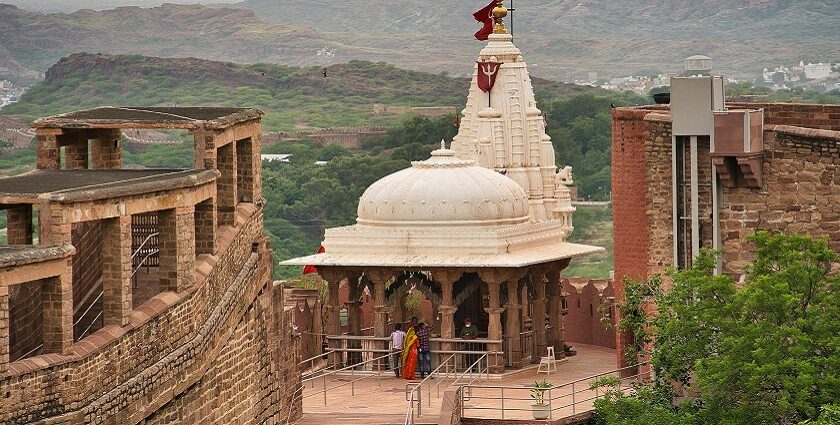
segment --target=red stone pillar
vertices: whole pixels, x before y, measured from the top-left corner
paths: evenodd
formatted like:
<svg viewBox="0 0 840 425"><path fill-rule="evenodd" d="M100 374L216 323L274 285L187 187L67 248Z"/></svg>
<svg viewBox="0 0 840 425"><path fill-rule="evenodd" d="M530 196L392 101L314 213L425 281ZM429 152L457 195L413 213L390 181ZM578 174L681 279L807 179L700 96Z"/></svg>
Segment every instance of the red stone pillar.
<svg viewBox="0 0 840 425"><path fill-rule="evenodd" d="M235 212L238 199L237 192L237 164L235 150L235 143L229 143L218 148L216 161L218 169L221 175L217 180L217 194L216 198L218 213L218 225L235 225Z"/></svg>
<svg viewBox="0 0 840 425"><path fill-rule="evenodd" d="M131 275L132 268L131 255L131 215L126 215L115 218L103 220L102 231L102 244L101 253L102 257L103 301L103 317L105 326L113 325L123 326L128 324L132 307L132 298Z"/></svg>
<svg viewBox="0 0 840 425"><path fill-rule="evenodd" d="M37 169L60 169L60 156L59 149L56 138L56 131L60 134L60 130L50 129L36 129L36 165Z"/></svg>
<svg viewBox="0 0 840 425"><path fill-rule="evenodd" d="M195 249L194 234L195 228L193 207L181 207L174 209L159 211L159 232L160 286L162 291L180 292L192 286L194 282L195 258Z"/></svg>
<svg viewBox="0 0 840 425"><path fill-rule="evenodd" d="M72 271L71 260L67 258L65 270L61 275L44 280L42 288L42 299L43 353L58 353L67 354L73 343L73 310L72 287Z"/></svg>
<svg viewBox="0 0 840 425"><path fill-rule="evenodd" d="M533 362L538 362L540 357L546 355L547 339L545 324L546 304L547 296L545 274L537 272L531 275L532 282L535 287L536 297L532 302L533 307L532 316L532 325L534 332L535 345L537 352L533 354L532 358Z"/></svg>
<svg viewBox="0 0 840 425"><path fill-rule="evenodd" d="M520 310L522 306L518 303L519 297L518 284L518 280L511 279L506 281L507 291L507 303L505 306L505 338L507 341L507 349L506 356L508 356L508 362L512 368L518 369L522 367L522 358L521 341Z"/></svg>
<svg viewBox="0 0 840 425"><path fill-rule="evenodd" d="M388 309L385 298L385 285L393 276L392 272L385 270L376 270L371 272L366 272L366 274L373 284L374 312L374 336L378 338L383 338L388 336L387 328L388 320ZM376 342L375 347L380 350L387 350L389 345L387 341ZM374 366L377 370L387 369L388 361L378 361ZM375 353L374 357L385 355L385 351Z"/></svg>
<svg viewBox="0 0 840 425"><path fill-rule="evenodd" d="M91 169L118 169L122 168L122 150L121 146L122 132L120 129L103 129L97 130L91 141Z"/></svg>
<svg viewBox="0 0 840 425"><path fill-rule="evenodd" d="M500 305L500 294L501 282L487 282L488 286L489 300L488 308L485 311L489 314L488 335L488 339L501 341L503 337L501 321L501 314L505 311ZM489 356L488 360L491 373L503 373L505 365L505 358L501 343L488 344L488 350L496 353Z"/></svg>
<svg viewBox="0 0 840 425"><path fill-rule="evenodd" d="M5 372L10 361L10 323L8 311L10 311L9 298L9 286L5 284L0 284L0 312L5 312L8 314L0 314L0 373Z"/></svg>
<svg viewBox="0 0 840 425"><path fill-rule="evenodd" d="M343 270L335 268L325 267L318 267L318 273L325 282L326 280L328 287L328 293L326 309L327 311L327 320L325 328L326 337L340 335L340 320L339 313L340 309L339 292L339 286L340 282L344 277ZM328 366L336 366L340 364L341 360L341 353L334 353L329 355L328 362ZM332 349L339 348L337 343L333 340L328 340L328 348Z"/></svg>
<svg viewBox="0 0 840 425"><path fill-rule="evenodd" d="M31 204L23 204L11 206L7 209L7 245L33 245L33 209Z"/></svg>
<svg viewBox="0 0 840 425"><path fill-rule="evenodd" d="M562 283L560 279L560 274L556 272L551 272L547 274L548 281L546 285L548 296L548 306L551 329L551 334L549 339L553 347L557 358L564 358L564 321L562 311Z"/></svg>
<svg viewBox="0 0 840 425"><path fill-rule="evenodd" d="M195 234L196 242L195 247L196 255L208 254L212 255L216 255L216 238L217 220L215 200L213 197L200 203L195 206Z"/></svg>

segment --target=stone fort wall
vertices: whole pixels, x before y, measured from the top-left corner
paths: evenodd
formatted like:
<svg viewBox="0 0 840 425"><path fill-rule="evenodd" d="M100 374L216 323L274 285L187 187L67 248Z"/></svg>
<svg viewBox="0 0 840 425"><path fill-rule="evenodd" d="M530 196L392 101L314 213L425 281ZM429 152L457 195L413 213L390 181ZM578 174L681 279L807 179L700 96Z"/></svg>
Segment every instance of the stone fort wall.
<svg viewBox="0 0 840 425"><path fill-rule="evenodd" d="M729 107L765 108L763 160L763 188L722 187L719 208L724 272L737 276L744 273L744 265L753 259L752 248L746 239L758 229L805 234L827 238L833 249L840 250L840 202L835 200L840 191L840 105L758 104L728 104ZM613 150L614 221L626 224L616 227L614 232L616 280L624 276L639 277L660 273L673 264L671 149L671 127L670 114L666 109L645 107L614 110L613 115ZM700 165L700 185L711 184L710 166ZM700 164L710 164L708 145L701 145L698 157ZM710 216L712 207L706 197L701 196L701 217ZM711 234L703 230L700 242L705 246L711 246Z"/></svg>
<svg viewBox="0 0 840 425"><path fill-rule="evenodd" d="M289 402L301 383L296 376L296 347L288 331L281 295L276 295L271 280L271 255L262 231L262 210L248 205L237 208L235 225L221 228L218 235L218 256L202 255L197 261L194 285L182 293L162 293L133 313L127 326L108 326L73 346L69 354L48 354L12 363L0 377L3 401L0 405L0 423L25 423L46 420L50 423L137 423L147 420L151 423L230 423L284 421L300 416L299 404Z"/></svg>

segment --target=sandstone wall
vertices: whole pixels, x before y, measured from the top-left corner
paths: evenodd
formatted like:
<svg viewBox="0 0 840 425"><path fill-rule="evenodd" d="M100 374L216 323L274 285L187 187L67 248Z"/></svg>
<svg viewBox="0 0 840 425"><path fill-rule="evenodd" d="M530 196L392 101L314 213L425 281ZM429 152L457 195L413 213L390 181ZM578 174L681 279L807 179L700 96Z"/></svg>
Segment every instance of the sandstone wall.
<svg viewBox="0 0 840 425"><path fill-rule="evenodd" d="M611 281L606 280L579 278L569 278L563 280L563 289L566 294L567 313L564 317L564 329L565 341L572 344L576 343L594 345L612 348L616 347L615 323L614 289Z"/></svg>
<svg viewBox="0 0 840 425"><path fill-rule="evenodd" d="M740 188L724 188L720 206L720 214L724 261L724 271L736 275L743 273L745 264L753 259L752 247L745 239L759 229L764 229L788 233L809 234L816 237L827 237L833 250L840 250L840 166L840 135L830 138L809 137L766 131L765 136L763 169L764 187L760 189Z"/></svg>
<svg viewBox="0 0 840 425"><path fill-rule="evenodd" d="M13 286L9 289L9 345L10 349L9 356L11 360L17 359L34 349L43 342L42 335L43 318L41 313L43 309L42 302L42 281L37 281Z"/></svg>
<svg viewBox="0 0 840 425"><path fill-rule="evenodd" d="M244 403L253 405L254 423L283 418L290 409L290 388L283 380L295 375L295 345L286 339L281 299L276 298L270 278L271 256L263 236L262 210L244 204L236 210L235 227L221 226L218 236L218 256L203 255L196 261L195 285L180 293L167 292L158 295L133 312L127 326L107 326L72 346L67 354L50 354L10 364L8 371L0 375L0 388L6 397L0 408L0 423L25 423L48 419L48 423L137 423L149 417L153 421L159 408L164 410L160 417L173 419L164 406L180 397L187 413L195 409L207 418L213 418ZM240 372L251 377L249 383L232 376ZM235 353L243 348L247 356L240 360ZM235 379L235 389L224 388L231 382L224 379ZM214 391L229 391L216 399ZM248 370L240 361L253 363Z"/></svg>

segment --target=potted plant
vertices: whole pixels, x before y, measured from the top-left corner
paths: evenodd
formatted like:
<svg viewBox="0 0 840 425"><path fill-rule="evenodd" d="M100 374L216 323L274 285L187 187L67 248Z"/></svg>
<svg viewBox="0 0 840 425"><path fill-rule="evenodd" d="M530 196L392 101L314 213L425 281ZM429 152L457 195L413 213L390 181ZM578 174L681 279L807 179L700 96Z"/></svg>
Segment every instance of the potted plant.
<svg viewBox="0 0 840 425"><path fill-rule="evenodd" d="M535 382L531 390L531 398L534 399L534 404L532 404L532 412L535 420L543 420L549 418L550 414L550 406L545 403L545 392L551 388L553 385L544 380L540 382Z"/></svg>

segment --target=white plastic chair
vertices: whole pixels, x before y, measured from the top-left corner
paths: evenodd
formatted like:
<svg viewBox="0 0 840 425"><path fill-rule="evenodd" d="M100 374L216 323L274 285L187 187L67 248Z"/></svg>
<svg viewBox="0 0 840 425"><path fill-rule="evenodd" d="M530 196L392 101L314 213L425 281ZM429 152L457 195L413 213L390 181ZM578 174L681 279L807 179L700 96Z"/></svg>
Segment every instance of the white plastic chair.
<svg viewBox="0 0 840 425"><path fill-rule="evenodd" d="M543 373L550 374L552 370L555 372L557 371L556 360L553 346L549 346L547 349L547 356L541 357L538 367L537 373Z"/></svg>

